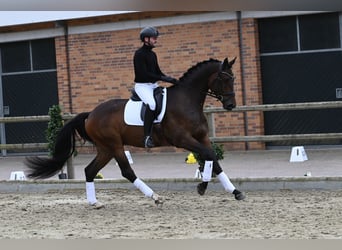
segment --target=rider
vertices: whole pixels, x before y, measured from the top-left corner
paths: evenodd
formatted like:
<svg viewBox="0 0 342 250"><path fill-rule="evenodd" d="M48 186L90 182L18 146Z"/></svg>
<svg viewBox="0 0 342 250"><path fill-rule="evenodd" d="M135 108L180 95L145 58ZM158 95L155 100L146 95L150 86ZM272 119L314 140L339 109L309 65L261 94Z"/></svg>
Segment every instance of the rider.
<svg viewBox="0 0 342 250"><path fill-rule="evenodd" d="M149 148L154 147L151 135L152 131L153 122L155 118L156 103L154 99L153 90L158 87L158 82L159 80L172 83L173 84L177 84L177 79L167 76L161 71L157 61L157 57L156 53L152 50L155 46L159 33L157 29L153 27L147 27L142 29L140 33L140 38L143 43L142 47L135 51L134 57L135 87L134 86L135 91L140 98L147 106L144 118L144 145Z"/></svg>

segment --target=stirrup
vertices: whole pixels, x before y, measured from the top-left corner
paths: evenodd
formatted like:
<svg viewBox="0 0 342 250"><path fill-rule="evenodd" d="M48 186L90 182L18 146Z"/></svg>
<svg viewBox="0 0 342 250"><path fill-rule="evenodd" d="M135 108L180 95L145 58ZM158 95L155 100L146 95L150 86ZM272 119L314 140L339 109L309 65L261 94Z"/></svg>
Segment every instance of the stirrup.
<svg viewBox="0 0 342 250"><path fill-rule="evenodd" d="M145 136L144 138L144 142L145 148L150 148L154 147L154 142L153 144L152 137L150 136Z"/></svg>

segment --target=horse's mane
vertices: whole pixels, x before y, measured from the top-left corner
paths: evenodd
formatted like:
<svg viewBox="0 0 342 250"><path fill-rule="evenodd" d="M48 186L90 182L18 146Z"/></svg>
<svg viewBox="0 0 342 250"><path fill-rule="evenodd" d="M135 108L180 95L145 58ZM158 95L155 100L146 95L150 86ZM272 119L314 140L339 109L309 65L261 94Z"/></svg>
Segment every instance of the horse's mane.
<svg viewBox="0 0 342 250"><path fill-rule="evenodd" d="M220 62L221 61L211 58L208 60L207 60L200 62L193 66L189 69L188 70L188 71L183 74L183 76L178 80L182 82L184 81L187 81L189 77L190 78L194 73L194 72L198 71L198 69L210 63L216 62Z"/></svg>

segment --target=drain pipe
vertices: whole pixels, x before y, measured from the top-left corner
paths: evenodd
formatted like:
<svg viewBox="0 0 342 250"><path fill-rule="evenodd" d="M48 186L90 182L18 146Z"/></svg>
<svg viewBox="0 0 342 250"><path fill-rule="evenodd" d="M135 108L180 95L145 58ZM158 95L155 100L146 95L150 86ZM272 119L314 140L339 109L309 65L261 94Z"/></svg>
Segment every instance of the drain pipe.
<svg viewBox="0 0 342 250"><path fill-rule="evenodd" d="M70 108L69 108L71 115L73 112L72 93L71 85L71 81L70 64L70 59L69 42L69 31L67 22L65 22L64 25L65 44L66 48L66 61L67 67L68 85L69 102Z"/></svg>
<svg viewBox="0 0 342 250"><path fill-rule="evenodd" d="M241 79L242 93L242 105L245 106L246 104L246 98L247 100L246 93L245 75L244 58L244 49L243 45L242 28L242 20L241 11L237 11L238 32L239 43L240 64ZM248 136L248 117L246 111L243 112L244 128L244 132L245 136ZM249 142L245 142L245 150L249 150Z"/></svg>

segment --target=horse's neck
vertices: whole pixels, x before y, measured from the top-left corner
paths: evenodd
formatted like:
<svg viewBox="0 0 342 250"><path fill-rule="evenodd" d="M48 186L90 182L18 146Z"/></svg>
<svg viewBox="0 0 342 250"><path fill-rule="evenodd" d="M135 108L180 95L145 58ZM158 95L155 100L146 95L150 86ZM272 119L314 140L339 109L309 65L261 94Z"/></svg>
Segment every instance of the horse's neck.
<svg viewBox="0 0 342 250"><path fill-rule="evenodd" d="M193 74L187 82L185 83L184 84L192 88L197 88L204 89L206 92L208 89L208 82L209 78L213 73L217 72L218 68L218 63L216 62L212 62L214 63L208 63L207 65L203 65L201 69L198 69L198 71L194 73Z"/></svg>
<svg viewBox="0 0 342 250"><path fill-rule="evenodd" d="M200 104L203 110L203 105L205 101L207 93L209 88L208 84L210 76L214 73L217 72L217 63L211 65L207 65L208 68L203 69L200 71L194 76L193 76L191 80L187 81L184 85L187 89L186 91L189 99L190 99L197 103L201 103Z"/></svg>

